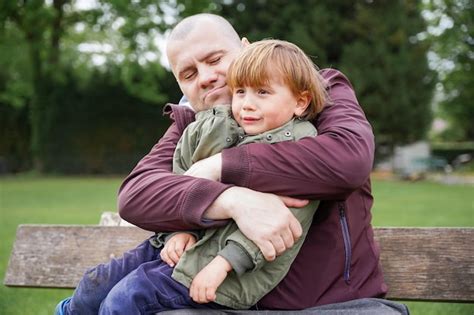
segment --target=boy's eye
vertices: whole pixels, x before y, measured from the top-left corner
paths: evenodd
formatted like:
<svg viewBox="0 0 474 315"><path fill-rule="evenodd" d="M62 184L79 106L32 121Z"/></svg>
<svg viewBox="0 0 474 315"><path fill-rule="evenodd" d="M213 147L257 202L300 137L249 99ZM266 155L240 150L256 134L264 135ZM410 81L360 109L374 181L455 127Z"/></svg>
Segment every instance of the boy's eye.
<svg viewBox="0 0 474 315"><path fill-rule="evenodd" d="M236 88L238 89L235 89L234 93L237 94L243 94L244 93L244 89L240 88Z"/></svg>
<svg viewBox="0 0 474 315"><path fill-rule="evenodd" d="M258 92L258 94L260 94L264 95L269 93L267 90L263 89L259 89Z"/></svg>

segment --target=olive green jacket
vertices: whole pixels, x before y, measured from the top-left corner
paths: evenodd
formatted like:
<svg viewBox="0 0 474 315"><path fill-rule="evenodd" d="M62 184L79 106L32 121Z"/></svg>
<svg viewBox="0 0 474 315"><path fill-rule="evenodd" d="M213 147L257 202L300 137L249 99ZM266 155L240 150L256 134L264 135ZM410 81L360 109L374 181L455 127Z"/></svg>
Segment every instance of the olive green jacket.
<svg viewBox="0 0 474 315"><path fill-rule="evenodd" d="M306 207L297 209L290 209L302 225L303 229L303 235L293 246L272 262L267 262L257 246L242 234L233 220L222 228L204 230L198 242L184 253L174 270L172 277L185 286L189 287L193 279L216 255L220 255L227 259L234 269L219 287L217 291L216 303L236 309L247 309L254 305L280 282L287 273L304 240L319 202L313 200ZM294 119L280 127L258 135L247 136L232 117L229 105L222 105L196 114L196 120L187 127L178 143L174 156L173 171L182 174L195 162L220 152L224 149L233 146L259 142L271 144L277 142L298 140L304 137L316 136L316 130L310 122Z"/></svg>

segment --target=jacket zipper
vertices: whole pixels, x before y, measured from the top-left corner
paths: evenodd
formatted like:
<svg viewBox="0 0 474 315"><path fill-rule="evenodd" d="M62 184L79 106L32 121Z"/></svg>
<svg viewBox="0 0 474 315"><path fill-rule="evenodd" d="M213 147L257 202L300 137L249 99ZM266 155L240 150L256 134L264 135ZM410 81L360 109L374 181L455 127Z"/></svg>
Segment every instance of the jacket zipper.
<svg viewBox="0 0 474 315"><path fill-rule="evenodd" d="M345 210L345 205L343 202L339 202L338 205L340 220L341 228L343 237L344 245L345 258L344 269L344 280L348 285L350 282L350 276L351 254L351 242L350 237L347 220Z"/></svg>

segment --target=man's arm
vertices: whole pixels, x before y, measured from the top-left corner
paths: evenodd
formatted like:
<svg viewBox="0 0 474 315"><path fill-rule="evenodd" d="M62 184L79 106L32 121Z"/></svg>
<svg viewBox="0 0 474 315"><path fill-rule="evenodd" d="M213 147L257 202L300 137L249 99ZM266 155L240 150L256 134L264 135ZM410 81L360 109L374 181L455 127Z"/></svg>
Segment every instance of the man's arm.
<svg viewBox="0 0 474 315"><path fill-rule="evenodd" d="M176 231L218 226L225 223L220 221L203 220L202 215L218 196L230 186L214 181L186 176L173 174L171 170L174 150L182 132L174 122L163 137L153 148L149 154L142 159L120 187L118 199L118 206L121 217L130 222L144 229L155 231Z"/></svg>
<svg viewBox="0 0 474 315"><path fill-rule="evenodd" d="M268 237L253 237L260 230L262 235L274 234L275 230L285 230L289 232L278 233L274 242L278 243L283 238L285 244L292 244L294 238L298 238L301 234L301 228L297 220L292 216L287 207L298 207L306 205L308 202L254 191L244 188L232 187L213 180L173 174L172 169L173 155L186 123L178 121L171 126L163 137L153 148L149 154L142 159L120 187L118 199L118 206L121 217L133 224L145 229L153 231L179 231L220 226L226 223L226 219L232 218L238 222L242 222L242 229L247 236L259 244L264 242L268 244ZM248 205L253 205L250 210L255 210L257 215L260 209L266 209L271 212L274 219L271 225L266 224L268 216L264 215L252 222L238 219L247 215L242 209L249 209ZM261 222L264 228L260 229L253 228ZM277 248L277 253L282 252Z"/></svg>
<svg viewBox="0 0 474 315"><path fill-rule="evenodd" d="M270 146L263 144L253 144L227 149L222 152L222 167L221 178L222 182L249 188L254 190L304 198L327 200L344 199L353 191L366 181L372 168L374 149L374 139L372 129L359 105L352 87L346 77L341 73L335 70L325 70L321 73L328 82L329 87L328 91L332 104L326 107L317 119L316 125L319 136L312 138L305 138L297 142L283 143L277 143Z"/></svg>

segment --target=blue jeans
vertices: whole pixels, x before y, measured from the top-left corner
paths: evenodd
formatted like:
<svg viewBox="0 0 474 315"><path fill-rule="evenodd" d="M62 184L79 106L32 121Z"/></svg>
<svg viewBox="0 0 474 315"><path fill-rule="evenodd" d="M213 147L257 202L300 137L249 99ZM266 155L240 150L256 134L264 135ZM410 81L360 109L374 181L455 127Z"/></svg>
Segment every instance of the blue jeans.
<svg viewBox="0 0 474 315"><path fill-rule="evenodd" d="M66 308L66 314L78 314L82 315L93 314L152 314L167 310L186 309L218 309L224 307L214 303L202 304L195 303L189 296L189 289L171 278L173 269L160 259L160 249L154 248L147 240L136 248L125 253L122 258L112 259L109 263L99 265L87 271L79 283L69 304Z"/></svg>

